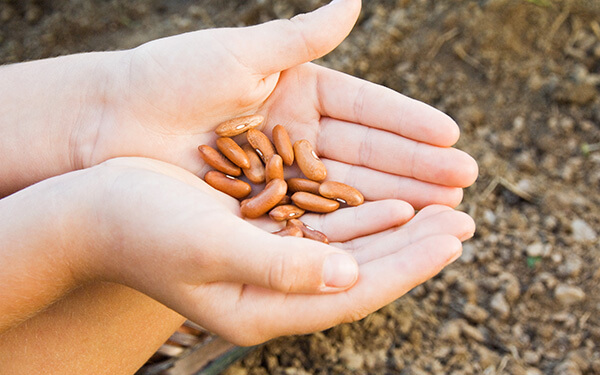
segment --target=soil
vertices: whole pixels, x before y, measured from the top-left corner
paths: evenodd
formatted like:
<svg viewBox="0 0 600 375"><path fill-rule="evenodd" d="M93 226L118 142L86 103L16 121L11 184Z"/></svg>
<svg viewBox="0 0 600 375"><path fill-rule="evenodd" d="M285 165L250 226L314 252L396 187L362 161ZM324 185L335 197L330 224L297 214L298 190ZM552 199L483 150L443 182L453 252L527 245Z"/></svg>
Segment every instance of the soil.
<svg viewBox="0 0 600 375"><path fill-rule="evenodd" d="M457 119L463 133L459 145L479 161L481 178L467 191L461 208L474 216L479 227L475 237L464 245L463 256L445 271L392 304L358 322L342 325L316 334L272 340L226 371L226 375L293 374L565 374L600 374L600 48L600 2L593 0L554 1L498 0L372 0L364 3L361 18L348 39L320 63L384 85L436 106ZM154 38L202 28L253 24L314 9L323 1L252 0L243 2L166 0L104 1L78 0L0 1L0 64L84 51L130 48Z"/></svg>

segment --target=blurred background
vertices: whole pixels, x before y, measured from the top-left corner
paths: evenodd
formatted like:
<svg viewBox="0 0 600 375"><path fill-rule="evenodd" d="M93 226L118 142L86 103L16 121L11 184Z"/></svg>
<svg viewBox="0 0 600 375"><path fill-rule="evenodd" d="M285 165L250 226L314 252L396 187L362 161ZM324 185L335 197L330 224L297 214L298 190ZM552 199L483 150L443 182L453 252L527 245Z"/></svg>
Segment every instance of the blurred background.
<svg viewBox="0 0 600 375"><path fill-rule="evenodd" d="M319 63L389 87L430 104L450 114L459 124L463 135L457 146L474 156L479 161L481 176L474 186L466 190L462 209L475 217L478 227L475 237L464 245L463 255L454 265L392 304L358 322L311 335L276 339L259 348L224 372L228 375L299 374L554 374L559 375L600 374L600 72L600 0L553 1L549 0L373 0L363 3L362 17L347 40ZM250 25L311 10L326 2L315 0L186 1L172 0L93 1L89 0L0 0L0 64L78 52L129 48L155 38L203 28Z"/></svg>

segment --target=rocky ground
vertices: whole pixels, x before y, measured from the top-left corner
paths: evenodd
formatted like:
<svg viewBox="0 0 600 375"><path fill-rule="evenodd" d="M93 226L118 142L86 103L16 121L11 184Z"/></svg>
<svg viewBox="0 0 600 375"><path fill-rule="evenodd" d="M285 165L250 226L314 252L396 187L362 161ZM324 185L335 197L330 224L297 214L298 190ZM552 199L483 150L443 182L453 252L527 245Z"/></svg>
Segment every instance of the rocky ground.
<svg viewBox="0 0 600 375"><path fill-rule="evenodd" d="M357 323L342 325L314 335L278 339L270 342L227 370L226 375L293 374L552 374L561 375L600 374L600 120L600 2L593 0L554 1L496 0L372 0L364 3L360 22L347 40L321 63L393 88L436 106L457 119L464 134L457 146L469 152L480 162L481 177L466 193L462 209L474 216L479 226L475 238L465 244L461 259L432 280L420 286L401 299ZM88 0L26 1L0 1L0 64L81 51L127 48L154 38L200 28L252 24L313 9L323 1L311 0L190 1L178 0L92 1Z"/></svg>

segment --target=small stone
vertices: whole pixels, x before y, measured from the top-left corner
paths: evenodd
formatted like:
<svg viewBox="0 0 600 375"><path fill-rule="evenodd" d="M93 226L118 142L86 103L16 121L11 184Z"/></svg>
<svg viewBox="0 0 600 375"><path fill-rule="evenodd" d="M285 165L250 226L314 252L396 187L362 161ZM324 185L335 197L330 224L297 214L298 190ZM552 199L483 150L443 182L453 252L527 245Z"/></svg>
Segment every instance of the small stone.
<svg viewBox="0 0 600 375"><path fill-rule="evenodd" d="M537 352L530 350L526 350L523 354L523 361L528 364L531 365L536 365L538 364L540 360L540 356Z"/></svg>
<svg viewBox="0 0 600 375"><path fill-rule="evenodd" d="M357 353L349 347L345 347L339 352L339 357L343 365L349 370L353 371L362 369L364 365L364 360L363 356Z"/></svg>
<svg viewBox="0 0 600 375"><path fill-rule="evenodd" d="M483 214L485 220L487 224L492 225L494 225L496 222L497 218L495 214L492 210L488 209L486 209Z"/></svg>
<svg viewBox="0 0 600 375"><path fill-rule="evenodd" d="M472 339L478 342L482 342L485 341L485 337L483 333L478 329L475 327L466 324L462 327L462 331L465 337Z"/></svg>
<svg viewBox="0 0 600 375"><path fill-rule="evenodd" d="M579 219L574 219L571 224L571 229L573 233L573 237L576 241L581 242L590 241L594 241L597 239L597 235L595 231L583 220Z"/></svg>
<svg viewBox="0 0 600 375"><path fill-rule="evenodd" d="M461 262L468 264L472 263L475 259L476 250L475 246L471 243L466 243L463 245L463 249L462 254L459 258Z"/></svg>
<svg viewBox="0 0 600 375"><path fill-rule="evenodd" d="M558 271L559 275L569 277L577 277L580 273L583 267L583 263L580 257L575 254L569 254L563 264L559 266Z"/></svg>
<svg viewBox="0 0 600 375"><path fill-rule="evenodd" d="M482 368L487 368L491 366L496 367L500 361L500 355L495 352L490 350L484 346L479 345L475 348L479 356L479 363Z"/></svg>
<svg viewBox="0 0 600 375"><path fill-rule="evenodd" d="M224 375L246 375L248 374L248 370L246 368L240 367L238 366L240 365L234 365L230 367L224 372Z"/></svg>
<svg viewBox="0 0 600 375"><path fill-rule="evenodd" d="M571 305L580 302L584 300L586 296L584 291L580 288L575 286L571 286L566 284L559 284L555 290L555 297L558 302L564 305Z"/></svg>
<svg viewBox="0 0 600 375"><path fill-rule="evenodd" d="M525 375L543 375L542 371L537 368L531 367L530 367L526 369Z"/></svg>
<svg viewBox="0 0 600 375"><path fill-rule="evenodd" d="M505 297L508 303L512 303L516 301L520 296L520 283L517 277L510 273L504 271L498 278L504 282Z"/></svg>
<svg viewBox="0 0 600 375"><path fill-rule="evenodd" d="M473 322L478 323L482 323L489 317L489 313L484 309L474 304L468 303L463 306L463 313L467 319Z"/></svg>
<svg viewBox="0 0 600 375"><path fill-rule="evenodd" d="M444 324L440 329L438 333L438 337L443 340L453 343L459 343L461 339L462 326L465 322L461 320L451 320Z"/></svg>
<svg viewBox="0 0 600 375"><path fill-rule="evenodd" d="M536 242L532 244L528 246L527 246L526 250L527 256L532 257L541 257L544 253L544 245L540 242Z"/></svg>
<svg viewBox="0 0 600 375"><path fill-rule="evenodd" d="M555 367L553 374L556 375L582 375L581 369L579 367L575 362L568 360L561 362L557 367Z"/></svg>
<svg viewBox="0 0 600 375"><path fill-rule="evenodd" d="M499 318L503 320L507 319L510 315L510 307L503 294L501 293L496 293L492 298L490 302L490 306L495 315Z"/></svg>

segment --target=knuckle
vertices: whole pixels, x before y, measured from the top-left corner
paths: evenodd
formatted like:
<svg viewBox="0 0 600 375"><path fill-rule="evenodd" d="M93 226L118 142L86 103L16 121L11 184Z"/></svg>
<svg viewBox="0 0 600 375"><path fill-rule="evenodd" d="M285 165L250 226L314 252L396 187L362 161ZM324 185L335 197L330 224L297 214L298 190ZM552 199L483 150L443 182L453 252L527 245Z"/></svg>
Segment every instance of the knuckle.
<svg viewBox="0 0 600 375"><path fill-rule="evenodd" d="M284 254L278 253L271 259L268 275L267 285L272 289L287 293L292 291L293 286L292 273L294 267L290 265L291 259L287 258Z"/></svg>

